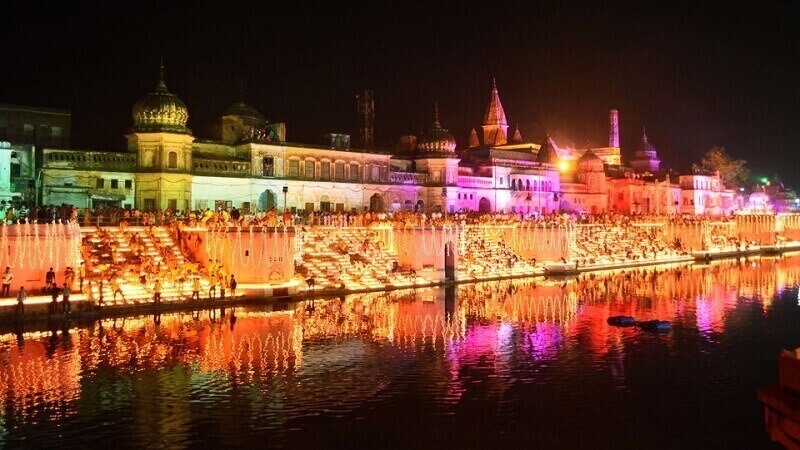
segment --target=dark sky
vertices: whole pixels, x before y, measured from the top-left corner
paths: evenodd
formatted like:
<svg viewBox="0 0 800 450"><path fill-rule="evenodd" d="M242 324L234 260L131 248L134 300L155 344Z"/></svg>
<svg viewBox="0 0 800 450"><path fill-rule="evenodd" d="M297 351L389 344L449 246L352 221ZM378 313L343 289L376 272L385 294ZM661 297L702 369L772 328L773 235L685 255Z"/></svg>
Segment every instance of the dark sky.
<svg viewBox="0 0 800 450"><path fill-rule="evenodd" d="M152 89L157 77L159 56L164 54L168 87L188 104L191 126L200 136L210 121L239 99L240 82L245 85L245 99L274 121L285 121L290 142L319 142L321 133L333 131L357 133L354 94L365 86L374 90L376 102L376 141L388 145L401 134L416 133L431 123L434 99L439 101L442 124L455 134L460 145L466 144L469 129L481 125L493 75L496 79L511 127L518 123L525 138L539 140L546 130L563 143L606 145L608 110L616 106L620 111L623 154L628 154L639 140L642 124L666 163L681 170L713 145L724 145L732 155L748 160L757 175L779 174L789 182L800 177L800 159L797 155L800 138L800 2L748 2L749 7L732 7L733 2L569 2L465 2L412 6L410 2L374 1L367 5L336 1L313 3L256 1L248 5L220 1L170 2L78 3L13 0L4 4L0 31L3 68L0 72L0 102L71 109L73 116L73 147L114 150L122 148L133 102Z"/></svg>

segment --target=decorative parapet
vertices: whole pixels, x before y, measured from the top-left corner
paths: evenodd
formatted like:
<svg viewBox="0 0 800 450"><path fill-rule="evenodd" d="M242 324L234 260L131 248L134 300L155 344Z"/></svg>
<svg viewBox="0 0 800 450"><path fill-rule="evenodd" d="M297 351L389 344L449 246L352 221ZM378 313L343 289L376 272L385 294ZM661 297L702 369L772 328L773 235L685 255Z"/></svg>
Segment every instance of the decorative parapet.
<svg viewBox="0 0 800 450"><path fill-rule="evenodd" d="M458 186L461 187L491 188L493 187L493 179L489 177L483 177L469 176L459 175L458 180Z"/></svg>
<svg viewBox="0 0 800 450"><path fill-rule="evenodd" d="M132 153L100 152L77 150L44 149L44 168L57 169L88 170L106 171L127 172L134 172L136 169L136 161L137 155Z"/></svg>
<svg viewBox="0 0 800 450"><path fill-rule="evenodd" d="M428 175L423 173L407 172L401 172L392 171L390 174L390 183L394 184L417 185L425 185L428 181Z"/></svg>
<svg viewBox="0 0 800 450"><path fill-rule="evenodd" d="M223 160L199 158L195 157L193 160L193 173L199 175L211 175L233 177L251 177L250 171L251 163L248 161L241 161Z"/></svg>

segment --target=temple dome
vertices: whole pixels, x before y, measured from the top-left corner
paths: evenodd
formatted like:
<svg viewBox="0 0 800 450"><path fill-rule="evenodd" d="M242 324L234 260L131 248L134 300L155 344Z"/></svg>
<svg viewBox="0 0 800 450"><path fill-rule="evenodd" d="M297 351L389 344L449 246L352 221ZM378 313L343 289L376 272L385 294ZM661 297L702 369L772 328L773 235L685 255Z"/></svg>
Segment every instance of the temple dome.
<svg viewBox="0 0 800 450"><path fill-rule="evenodd" d="M604 170L604 164L602 159L595 154L590 150L588 150L577 160L578 170L582 172L599 172Z"/></svg>
<svg viewBox="0 0 800 450"><path fill-rule="evenodd" d="M243 119L250 119L257 122L267 122L266 117L253 107L242 102L239 102L232 105L226 110L225 115L231 116L235 116L239 117Z"/></svg>
<svg viewBox="0 0 800 450"><path fill-rule="evenodd" d="M453 135L448 130L441 127L438 115L438 105L435 109L435 120L433 126L426 131L422 132L417 142L417 157L451 157L455 156L455 149L457 144Z"/></svg>
<svg viewBox="0 0 800 450"><path fill-rule="evenodd" d="M646 129L643 128L642 135L642 140L637 146L635 153L638 156L655 156L658 150L649 142L648 137L646 133Z"/></svg>
<svg viewBox="0 0 800 450"><path fill-rule="evenodd" d="M133 132L157 132L190 133L186 126L188 119L188 111L185 103L167 89L164 80L163 72L164 67L162 61L160 78L154 90L137 101L133 106L132 115L134 122Z"/></svg>
<svg viewBox="0 0 800 450"><path fill-rule="evenodd" d="M537 154L537 162L541 163L552 164L557 164L559 159L558 154L551 142L550 136L547 136L541 146Z"/></svg>

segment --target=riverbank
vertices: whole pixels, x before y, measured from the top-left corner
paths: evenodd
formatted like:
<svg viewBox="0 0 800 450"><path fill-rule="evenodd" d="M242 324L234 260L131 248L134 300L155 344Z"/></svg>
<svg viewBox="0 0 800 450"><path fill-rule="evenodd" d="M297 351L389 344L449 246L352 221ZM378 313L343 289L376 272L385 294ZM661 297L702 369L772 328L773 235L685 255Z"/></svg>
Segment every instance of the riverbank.
<svg viewBox="0 0 800 450"><path fill-rule="evenodd" d="M72 311L68 314L50 313L51 298L46 296L28 297L25 314L22 318L15 315L16 302L12 299L0 299L0 325L43 322L62 322L87 319L144 315L154 315L172 312L186 311L186 312L235 307L246 305L265 305L379 292L390 292L448 286L515 279L544 278L559 278L600 271L610 271L666 265L689 265L697 263L702 264L710 259L691 256L677 258L620 262L613 264L603 264L580 266L574 273L546 273L543 269L538 273L530 275L514 275L462 277L457 280L445 280L398 286L388 285L380 288L362 289L334 289L298 291L294 289L289 293L268 297L252 295L265 288L249 286L238 291L235 297L228 296L225 300L204 298L200 301L170 298L165 298L157 308L151 301L136 301L108 304L101 307L91 307L83 294L74 295L70 302ZM711 260L800 252L800 245L779 247L759 247L755 253L752 248L745 252L721 252L714 254ZM60 311L61 301L56 309ZM274 288L272 292L280 292Z"/></svg>

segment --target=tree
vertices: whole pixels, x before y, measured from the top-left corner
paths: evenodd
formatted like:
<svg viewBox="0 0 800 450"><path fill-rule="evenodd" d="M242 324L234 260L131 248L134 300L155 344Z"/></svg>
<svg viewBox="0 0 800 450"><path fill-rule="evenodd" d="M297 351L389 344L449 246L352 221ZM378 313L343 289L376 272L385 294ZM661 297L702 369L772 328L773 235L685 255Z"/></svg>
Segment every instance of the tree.
<svg viewBox="0 0 800 450"><path fill-rule="evenodd" d="M739 159L733 159L726 151L724 147L718 146L713 146L703 157L699 165L694 164L692 168L696 171L711 172L719 171L720 178L727 187L740 187L746 184L750 175L750 170L746 167L747 161Z"/></svg>

